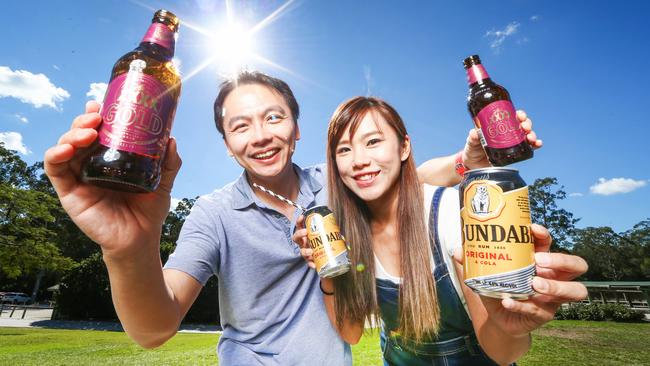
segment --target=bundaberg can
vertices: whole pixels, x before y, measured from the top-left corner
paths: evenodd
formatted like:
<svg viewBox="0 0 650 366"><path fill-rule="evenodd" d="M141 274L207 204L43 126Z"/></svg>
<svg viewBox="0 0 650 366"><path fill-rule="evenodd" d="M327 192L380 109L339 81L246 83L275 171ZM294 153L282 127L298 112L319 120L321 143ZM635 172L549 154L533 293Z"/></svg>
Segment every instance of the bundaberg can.
<svg viewBox="0 0 650 366"><path fill-rule="evenodd" d="M515 169L491 167L471 170L465 173L460 188L460 200L463 243L465 284L481 295L499 298L525 299L534 294L532 287L532 279L535 274L534 245L531 229L531 220L527 185Z"/></svg>
<svg viewBox="0 0 650 366"><path fill-rule="evenodd" d="M313 251L312 257L316 266L316 270L320 277L335 277L349 271L350 265L346 244L333 213L327 206L316 206L306 210L304 214L308 241Z"/></svg>

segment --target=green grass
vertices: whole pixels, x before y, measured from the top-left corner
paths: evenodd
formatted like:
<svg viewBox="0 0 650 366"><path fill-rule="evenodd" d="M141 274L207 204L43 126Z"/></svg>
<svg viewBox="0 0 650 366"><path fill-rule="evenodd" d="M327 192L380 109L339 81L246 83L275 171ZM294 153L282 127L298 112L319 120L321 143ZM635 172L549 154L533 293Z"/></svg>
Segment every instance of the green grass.
<svg viewBox="0 0 650 366"><path fill-rule="evenodd" d="M521 360L519 364L524 366L531 365L557 365L561 364L574 365L650 365L650 323L637 323L633 324L609 322L567 321L553 321L542 328L534 332L532 349Z"/></svg>
<svg viewBox="0 0 650 366"><path fill-rule="evenodd" d="M217 365L215 350L219 335L180 333L164 345L154 350L145 350L134 344L125 334L120 332L18 328L0 328L0 365L200 365ZM534 333L533 349L518 363L523 366L564 364L577 365L650 365L650 324L628 324L608 322L554 321ZM362 337L361 342L352 348L355 365L382 365L377 332Z"/></svg>

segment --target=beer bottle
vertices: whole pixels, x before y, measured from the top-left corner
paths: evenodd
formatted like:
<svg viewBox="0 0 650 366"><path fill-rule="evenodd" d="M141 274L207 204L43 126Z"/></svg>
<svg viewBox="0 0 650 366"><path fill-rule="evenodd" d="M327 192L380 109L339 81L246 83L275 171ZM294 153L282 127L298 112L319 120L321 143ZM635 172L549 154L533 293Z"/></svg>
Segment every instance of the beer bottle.
<svg viewBox="0 0 650 366"><path fill-rule="evenodd" d="M526 135L521 126L507 90L503 87L493 82L485 70L478 55L473 55L466 58L463 63L467 73L469 88L467 103L469 112L473 119L478 131L480 139L490 162L495 166L503 166L528 159L533 157L533 151L526 139Z"/></svg>
<svg viewBox="0 0 650 366"><path fill-rule="evenodd" d="M98 131L98 138L91 146L82 164L82 181L106 188L138 193L155 191L159 183L162 164L181 88L180 76L172 61L175 45L175 39L179 25L179 19L171 12L159 9L153 16L152 23L138 47L118 59L114 66L100 113L102 121Z"/></svg>

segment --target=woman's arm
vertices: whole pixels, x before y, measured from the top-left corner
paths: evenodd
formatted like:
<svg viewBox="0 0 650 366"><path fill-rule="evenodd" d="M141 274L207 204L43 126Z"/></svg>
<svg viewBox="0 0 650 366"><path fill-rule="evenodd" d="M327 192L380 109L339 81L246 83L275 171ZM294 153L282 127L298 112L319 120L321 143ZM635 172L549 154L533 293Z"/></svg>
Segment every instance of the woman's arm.
<svg viewBox="0 0 650 366"><path fill-rule="evenodd" d="M321 287L322 289L324 302L330 321L342 339L346 342L353 345L358 343L363 333L364 327L363 322L356 322L352 321L346 317L343 319L343 323L340 328L337 323L335 307L334 284L330 278L321 278ZM311 249L303 249L308 255L311 258ZM313 261L308 261L309 265L313 264Z"/></svg>
<svg viewBox="0 0 650 366"><path fill-rule="evenodd" d="M479 295L475 293L460 280L463 293L466 300L473 326L480 345L490 358L501 365L507 365L514 362L527 353L531 346L531 338L530 333L517 334L515 335L506 333L491 320L485 307ZM463 271L462 266L455 262L455 269L459 279L463 279ZM488 300L500 301L496 299L485 299Z"/></svg>
<svg viewBox="0 0 650 366"><path fill-rule="evenodd" d="M463 284L463 292L467 300L468 306L479 342L488 355L499 363L507 364L513 362L524 354L531 347L530 333L553 319L555 313L561 304L579 301L587 297L587 291L585 285L572 280L587 271L588 265L583 259L577 256L560 253L548 253L552 239L547 229L539 225L533 224L531 230L535 245L536 277L533 278L532 286L536 294L525 300L518 301L511 299L493 299L476 295ZM462 251L458 250L455 256L457 264L462 262ZM463 278L459 265L455 264L459 278Z"/></svg>
<svg viewBox="0 0 650 366"><path fill-rule="evenodd" d="M481 144L476 130L472 129L468 134L464 148L459 153L461 158L458 159L458 154L435 158L428 160L418 167L418 176L421 183L425 183L430 185L452 187L461 182L462 176L456 171L457 159L468 169L474 169L491 166ZM535 149L542 147L542 140L538 139L535 133L532 129L532 122L523 110L518 110L517 116L522 128L526 134L527 140L531 147Z"/></svg>

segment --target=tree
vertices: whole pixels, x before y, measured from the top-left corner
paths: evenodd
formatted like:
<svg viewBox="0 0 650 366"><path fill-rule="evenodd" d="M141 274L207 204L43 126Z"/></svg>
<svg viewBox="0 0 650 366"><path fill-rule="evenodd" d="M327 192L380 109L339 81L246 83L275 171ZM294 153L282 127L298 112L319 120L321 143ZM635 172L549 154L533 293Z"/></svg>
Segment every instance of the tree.
<svg viewBox="0 0 650 366"><path fill-rule="evenodd" d="M571 246L570 239L575 230L575 224L580 220L573 217L573 214L564 209L558 207L557 202L566 198L566 193L563 186L555 188L558 184L557 178L553 177L545 177L547 178L536 179L533 184L529 186L529 191L531 218L533 222L545 226L550 232L553 239L552 250L567 251Z"/></svg>
<svg viewBox="0 0 650 366"><path fill-rule="evenodd" d="M614 231L609 227L587 227L587 228L575 230L574 239L573 254L580 256L588 262L589 268L587 272L582 277L587 280L599 280L618 281L624 279L629 268L625 253L621 250L620 239Z"/></svg>
<svg viewBox="0 0 650 366"><path fill-rule="evenodd" d="M620 234L615 232L609 227L591 227L575 230L573 253L582 257L589 263L589 269L585 276L588 280L631 281L648 280L648 266L650 262L650 251L648 246L636 241L638 235L643 238L644 222L635 225L635 229Z"/></svg>
<svg viewBox="0 0 650 366"><path fill-rule="evenodd" d="M30 169L24 161L14 152L5 148L3 142L0 142L0 182L16 188L28 188L34 180L33 169Z"/></svg>
<svg viewBox="0 0 650 366"><path fill-rule="evenodd" d="M12 187L7 184L0 184L0 269L8 278L14 278L26 273L37 272L41 270L61 270L69 267L73 262L67 258L63 257L52 239L55 234L46 226L54 221L53 213L57 212L58 202L53 198L40 192Z"/></svg>
<svg viewBox="0 0 650 366"><path fill-rule="evenodd" d="M50 194L31 189L38 181L36 173L41 165L28 166L15 152L6 149L0 142L0 270L6 278L16 278L23 275L33 273L40 273L44 270L56 271L67 268L72 264L71 260L61 255L60 251L53 241L55 236L51 228L56 217L61 215L61 210L58 201Z"/></svg>
<svg viewBox="0 0 650 366"><path fill-rule="evenodd" d="M638 280L650 280L650 218L648 218L638 223L631 229L622 234L622 236L629 244L635 248L634 259L638 264Z"/></svg>
<svg viewBox="0 0 650 366"><path fill-rule="evenodd" d="M96 253L82 261L69 271L65 275L61 280L59 292L56 298L57 304L57 315L63 319L116 319L117 317L112 303L108 273L104 264L101 253Z"/></svg>
<svg viewBox="0 0 650 366"><path fill-rule="evenodd" d="M163 225L161 241L163 243L176 243L183 224L186 218L190 213L191 209L198 197L192 198L194 199L183 198L171 212L168 215Z"/></svg>

